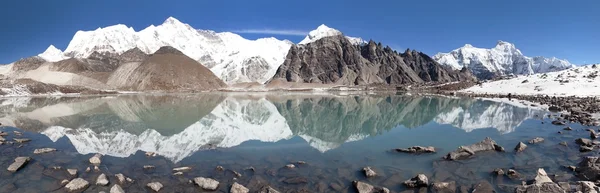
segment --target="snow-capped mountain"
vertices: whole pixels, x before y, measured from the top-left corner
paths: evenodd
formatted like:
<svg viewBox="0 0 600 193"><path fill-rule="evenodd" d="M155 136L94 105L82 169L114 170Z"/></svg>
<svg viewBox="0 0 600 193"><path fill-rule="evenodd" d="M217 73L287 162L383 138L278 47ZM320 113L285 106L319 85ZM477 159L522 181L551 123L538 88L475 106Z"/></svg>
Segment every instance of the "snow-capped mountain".
<svg viewBox="0 0 600 193"><path fill-rule="evenodd" d="M489 49L473 47L472 45L468 44L460 48L454 50L449 53L438 53L432 58L441 64L449 66L455 69L460 69L464 67L469 68L479 79L489 79L494 77L512 74L518 75L522 74L526 75L529 74L549 72L562 70L570 68L574 66L567 61L554 58L535 57L533 58L525 56L511 43L503 41L498 41L497 45L493 48Z"/></svg>
<svg viewBox="0 0 600 193"><path fill-rule="evenodd" d="M309 32L309 34L298 44L307 44L316 41L325 37L335 36L339 35L343 35L344 34L340 31L336 29L331 28L323 24L316 29ZM368 42L360 38L356 37L352 37L346 36L346 37L352 44L357 45L365 44Z"/></svg>
<svg viewBox="0 0 600 193"><path fill-rule="evenodd" d="M50 45L44 52L38 55L40 57L47 61L52 62L54 62L66 59L69 57L64 56L63 52L59 49L57 49L54 45Z"/></svg>
<svg viewBox="0 0 600 193"><path fill-rule="evenodd" d="M273 76L279 66L284 60L287 52L293 43L287 40L280 40L273 38L263 38L255 40L249 40L231 32L223 32L219 33L208 30L198 30L170 16L160 25L156 26L152 25L140 31L136 31L132 28L122 24L115 25L90 31L77 31L64 53L64 57L86 58L94 52L107 52L119 54L136 47L149 55L164 46L170 46L179 50L191 58L196 60L208 67L219 77L227 83L248 82L258 82L263 83Z"/></svg>

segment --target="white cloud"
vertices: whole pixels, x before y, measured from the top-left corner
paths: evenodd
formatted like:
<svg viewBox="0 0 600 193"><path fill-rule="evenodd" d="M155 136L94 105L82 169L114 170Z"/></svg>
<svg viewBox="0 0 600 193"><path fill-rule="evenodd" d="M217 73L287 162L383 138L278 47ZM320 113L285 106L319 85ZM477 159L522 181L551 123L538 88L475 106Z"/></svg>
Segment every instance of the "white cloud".
<svg viewBox="0 0 600 193"><path fill-rule="evenodd" d="M285 30L267 29L244 29L240 30L233 30L234 33L251 34L266 34L281 35L300 36L305 36L310 32L299 30Z"/></svg>

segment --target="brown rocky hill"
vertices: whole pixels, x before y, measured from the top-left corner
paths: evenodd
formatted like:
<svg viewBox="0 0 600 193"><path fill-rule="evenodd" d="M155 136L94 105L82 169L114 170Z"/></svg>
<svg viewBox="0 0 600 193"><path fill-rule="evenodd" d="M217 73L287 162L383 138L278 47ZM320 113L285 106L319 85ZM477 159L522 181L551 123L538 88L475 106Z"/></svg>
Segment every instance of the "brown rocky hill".
<svg viewBox="0 0 600 193"><path fill-rule="evenodd" d="M357 85L384 84L397 85L430 82L442 82L476 80L469 71L456 71L444 67L426 55L420 52L408 50L404 53L400 54L388 47L383 46L372 41L365 45L354 45L346 38L342 36L327 37L306 45L296 45L292 46L284 62L279 68L274 76L269 82L275 80L300 83L316 83L346 85Z"/></svg>
<svg viewBox="0 0 600 193"><path fill-rule="evenodd" d="M219 89L227 85L216 76L207 68L201 64L178 51L174 48L166 46L161 48L153 54L141 62L131 62L122 64L112 73L107 82L107 84L121 90L148 91L158 90L171 91L198 91Z"/></svg>

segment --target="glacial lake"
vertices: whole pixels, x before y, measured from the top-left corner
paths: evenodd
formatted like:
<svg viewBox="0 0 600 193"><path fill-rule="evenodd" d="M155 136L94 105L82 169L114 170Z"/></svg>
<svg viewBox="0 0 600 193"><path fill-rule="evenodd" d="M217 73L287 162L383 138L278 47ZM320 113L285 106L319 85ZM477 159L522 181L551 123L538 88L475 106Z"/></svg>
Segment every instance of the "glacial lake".
<svg viewBox="0 0 600 193"><path fill-rule="evenodd" d="M514 185L534 178L538 168L544 168L555 181L567 181L577 179L563 166L576 165L584 156L596 153L580 153L573 139L590 136L580 124L569 124L574 130L558 134L565 126L551 125L547 110L514 102L483 99L406 95L392 93L368 94L262 93L207 93L203 94L128 95L93 97L20 97L0 99L0 131L8 132L7 141L17 138L28 138L31 142L0 145L0 192L63 192L61 180L73 178L61 171L67 168L76 168L79 176L92 184L85 192L108 191L117 181L114 174L121 173L135 181L122 186L126 192L142 192L151 191L144 186L150 182L160 182L164 185L163 192L206 192L189 181L196 177L209 177L220 181L218 192L227 192L235 181L255 192L267 184L282 192L356 192L351 181L358 180L376 186L389 188L393 192L414 191L403 186L402 182L422 173L428 176L430 182L456 181L458 187L472 188L477 182L488 181L499 192L504 192L502 185ZM463 160L452 161L442 160L443 156L463 145L468 145L481 141L488 136L505 148L507 152L482 152ZM417 145L436 147L437 152L429 154L407 154L394 151L395 148L405 148ZM524 176L523 181L490 175L495 168L514 169ZM15 174L5 170L17 156L29 156L33 160ZM526 142L535 137L543 137L545 141L538 144L529 144L524 152L514 153L513 148L521 141ZM91 166L88 159L97 153L102 154L100 171L84 171ZM96 179L102 172L109 177L110 186L95 185ZM369 165L379 176L367 179L361 169ZM58 151L44 154L33 154L34 149L49 147ZM181 175L173 175L173 168L186 166L193 167ZM145 152L155 152L157 156L148 158ZM144 169L144 165L153 165L154 169ZM295 164L295 168L286 168L286 164ZM12 131L21 131L22 135L18 136ZM224 171L216 170L217 166L222 166ZM559 145L564 140L568 146Z"/></svg>

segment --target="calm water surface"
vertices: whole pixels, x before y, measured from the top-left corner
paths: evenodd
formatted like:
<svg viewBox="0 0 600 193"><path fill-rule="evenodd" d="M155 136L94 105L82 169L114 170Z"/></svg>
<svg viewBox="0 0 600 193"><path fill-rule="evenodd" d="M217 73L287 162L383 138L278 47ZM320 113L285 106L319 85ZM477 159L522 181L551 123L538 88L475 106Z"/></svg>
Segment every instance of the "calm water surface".
<svg viewBox="0 0 600 193"><path fill-rule="evenodd" d="M538 167L543 168L557 180L573 180L573 175L561 166L577 164L582 156L594 153L579 153L573 139L588 136L581 125L569 125L576 130L562 135L557 133L565 126L542 124L549 113L543 110L513 102L499 102L481 99L383 94L362 95L271 94L220 93L216 94L172 95L135 95L96 97L54 98L0 98L0 130L12 133L5 139L12 140L15 130L25 133L18 138L28 138L33 140L23 145L0 145L0 192L61 192L60 180L72 178L51 168L55 166L79 169L78 175L94 184L99 173L107 174L111 183L117 183L114 174L122 173L136 181L123 186L127 192L146 192L145 184L152 181L163 182L165 192L203 192L188 181L196 176L211 177L221 181L219 192L227 192L231 184L236 181L254 191L268 184L283 192L354 192L350 182L360 180L378 186L384 186L395 192L407 190L400 183L420 173L427 174L431 182L452 181L466 187L483 180L492 183L498 191L504 191L496 185L522 183L508 179L491 177L490 172L496 168L514 168L532 180ZM440 158L460 146L480 141L489 136L509 151L503 153L489 152L478 154L472 158L458 161L445 161ZM390 150L416 145L437 147L437 153L416 155L398 153ZM31 156L33 161L13 175L5 170L17 156ZM523 153L516 154L511 151L519 141L527 141L535 137L544 137L544 143L532 145ZM99 172L83 172L89 165L88 158L97 153L104 154ZM368 165L378 173L378 177L366 179L360 170ZM172 167L191 166L192 170L181 176L173 176ZM32 150L43 147L57 148L57 152L39 155L34 155ZM110 187L92 185L85 192L108 191ZM286 169L285 164L306 161L294 169ZM158 157L146 157L144 152L156 152ZM143 165L155 165L156 169L144 170ZM569 147L558 145L562 141L568 141ZM218 166L223 166L225 171L214 170ZM242 177L236 177L233 171L241 173Z"/></svg>

